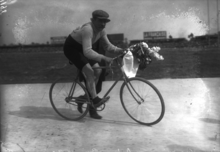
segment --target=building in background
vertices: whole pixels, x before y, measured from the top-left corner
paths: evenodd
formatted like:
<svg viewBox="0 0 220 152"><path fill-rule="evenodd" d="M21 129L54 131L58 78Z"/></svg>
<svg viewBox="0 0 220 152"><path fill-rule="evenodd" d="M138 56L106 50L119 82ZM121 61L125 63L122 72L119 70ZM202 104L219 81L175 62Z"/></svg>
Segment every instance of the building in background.
<svg viewBox="0 0 220 152"><path fill-rule="evenodd" d="M61 36L59 37L52 37L50 38L51 42L51 44L56 44L54 45L59 44L64 44L67 37L65 36L66 37L62 36Z"/></svg>
<svg viewBox="0 0 220 152"><path fill-rule="evenodd" d="M150 32L144 32L143 35L144 40L148 40L161 39L167 39L167 32L165 31L152 31Z"/></svg>

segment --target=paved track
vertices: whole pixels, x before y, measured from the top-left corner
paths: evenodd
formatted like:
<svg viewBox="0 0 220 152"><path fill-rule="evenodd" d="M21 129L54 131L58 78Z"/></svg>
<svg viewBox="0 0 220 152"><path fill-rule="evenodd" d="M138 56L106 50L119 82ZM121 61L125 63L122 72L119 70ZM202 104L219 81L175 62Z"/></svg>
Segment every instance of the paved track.
<svg viewBox="0 0 220 152"><path fill-rule="evenodd" d="M103 120L95 120L87 116L80 121L76 122L66 121L58 116L51 107L48 95L50 84L18 84L2 85L0 94L1 104L1 117L2 145L2 151L10 150L13 152L71 152L142 152L150 151L161 152L197 152L220 151L220 78L202 79L170 79L150 80L160 91L165 101L166 107L165 116L161 122L151 127L143 126L136 123L126 114L121 105L119 98L120 82L110 94L111 98L104 111L99 114L103 116ZM100 95L104 92L112 82L108 81L103 84L103 91Z"/></svg>

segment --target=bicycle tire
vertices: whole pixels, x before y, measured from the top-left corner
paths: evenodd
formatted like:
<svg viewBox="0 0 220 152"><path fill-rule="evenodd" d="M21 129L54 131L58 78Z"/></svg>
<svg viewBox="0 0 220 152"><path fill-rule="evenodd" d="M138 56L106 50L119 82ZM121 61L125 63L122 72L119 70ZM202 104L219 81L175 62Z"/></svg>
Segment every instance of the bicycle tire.
<svg viewBox="0 0 220 152"><path fill-rule="evenodd" d="M52 84L50 88L49 95L50 101L53 108L58 115L65 119L70 120L76 121L81 119L88 113L90 104L89 100L89 96L83 84L78 81L76 81L69 83L61 80L63 79L59 79L52 83ZM82 113L79 112L77 108L77 104L79 103L82 102L84 103L82 107L83 111ZM69 94L71 88L75 83L75 89L72 89L73 91L72 95ZM82 100L77 97L81 96L84 95L84 99Z"/></svg>
<svg viewBox="0 0 220 152"><path fill-rule="evenodd" d="M151 83L145 79L143 78L135 77L133 78L129 78L126 83L125 81L122 85L120 91L120 99L123 107L126 113L135 121L143 125L147 125L150 126L155 124L161 121L164 115L165 111L165 106L163 98L161 94L157 88ZM137 109L137 113L134 113L133 110L135 108ZM156 116L152 119L150 119L150 116ZM149 113L150 114L144 116L148 111ZM141 101L141 98L145 100ZM149 97L151 97L151 101L150 99Z"/></svg>

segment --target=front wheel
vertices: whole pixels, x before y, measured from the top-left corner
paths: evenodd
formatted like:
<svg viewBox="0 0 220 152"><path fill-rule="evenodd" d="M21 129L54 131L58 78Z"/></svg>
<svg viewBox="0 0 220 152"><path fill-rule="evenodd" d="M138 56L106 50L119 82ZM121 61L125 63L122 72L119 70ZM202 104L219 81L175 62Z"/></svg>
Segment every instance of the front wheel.
<svg viewBox="0 0 220 152"><path fill-rule="evenodd" d="M163 118L165 110L164 100L163 100L162 96L157 88L151 83L145 79L136 77L127 80L127 83L125 82L122 84L120 92L120 97L122 105L127 114L134 120L139 123L145 125L153 125L159 122Z"/></svg>

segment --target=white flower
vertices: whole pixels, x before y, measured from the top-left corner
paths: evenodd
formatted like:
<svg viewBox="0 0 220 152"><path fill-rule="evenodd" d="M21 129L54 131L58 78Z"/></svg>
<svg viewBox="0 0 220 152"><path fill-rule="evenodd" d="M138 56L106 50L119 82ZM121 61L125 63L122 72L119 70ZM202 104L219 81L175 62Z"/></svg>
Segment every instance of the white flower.
<svg viewBox="0 0 220 152"><path fill-rule="evenodd" d="M141 43L141 44L144 48L148 48L148 44L144 42Z"/></svg>

